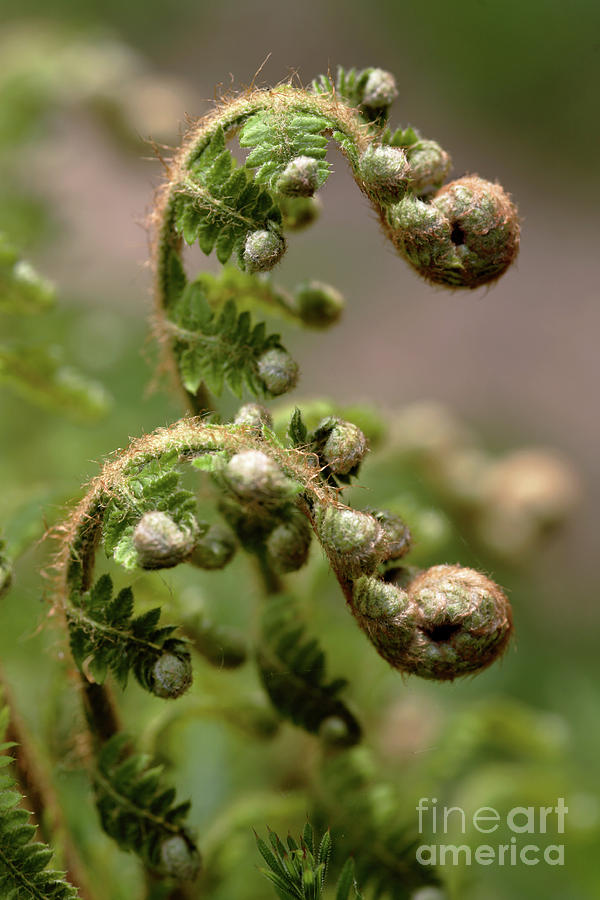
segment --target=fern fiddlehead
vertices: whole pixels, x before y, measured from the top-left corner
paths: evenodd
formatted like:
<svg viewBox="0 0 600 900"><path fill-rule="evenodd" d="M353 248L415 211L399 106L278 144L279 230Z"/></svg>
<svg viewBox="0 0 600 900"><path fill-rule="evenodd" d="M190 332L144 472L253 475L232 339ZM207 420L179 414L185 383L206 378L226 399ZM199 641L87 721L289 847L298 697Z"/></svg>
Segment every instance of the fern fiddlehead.
<svg viewBox="0 0 600 900"><path fill-rule="evenodd" d="M246 403L230 424L192 417L143 437L106 464L64 526L58 565L59 596L69 630L73 656L85 680L99 692L109 672L123 688L131 673L145 690L165 699L180 697L191 685L194 629L178 638L174 626L160 624L159 608L135 616L133 592L127 587L114 596L109 575L94 581L94 560L99 545L126 570L170 568L183 562L213 570L228 564L238 544L258 560L268 592L256 656L264 687L280 714L336 746L350 746L360 739L361 727L340 695L344 680L325 681L325 659L317 641L308 639L279 577L305 565L314 534L325 554L356 621L381 656L398 670L444 681L483 669L503 653L512 629L510 606L500 588L480 573L457 566L437 566L419 574L403 564L411 542L406 523L384 510L355 510L341 503L341 491L356 477L369 445L356 424L328 414L310 431L296 409L284 440L274 433L270 414L261 403ZM157 333L194 413L208 409L208 391L218 395L225 385L240 397L244 389L260 402L281 395L297 384L298 367L279 339L251 316L262 309L322 329L338 320L344 302L334 289L311 280L289 295L264 277L286 252L286 232L314 217L314 194L328 178L327 143L335 141L348 161L355 181L376 210L384 231L407 261L428 280L451 287L474 288L500 277L517 253L519 232L516 210L502 188L472 175L441 187L449 167L448 154L410 129L393 133L385 126L396 89L390 74L370 69L338 73L337 80L321 79L308 91L287 86L250 92L223 103L195 125L171 163L152 215ZM182 879L194 878L199 866L199 854L183 820L186 811L160 783L159 773L128 748L115 720L98 738L94 778L103 825L124 849L135 849L154 872ZM195 495L181 487L179 470L186 465L211 477L227 527L198 521ZM196 243L226 266L222 275L187 278L182 245ZM242 166L234 157L227 142L235 136L249 152ZM197 650L208 658L219 658L206 633Z"/></svg>
<svg viewBox="0 0 600 900"><path fill-rule="evenodd" d="M446 153L433 141L424 140L412 129L392 133L385 128L390 104L397 93L392 75L375 69L340 71L336 83L323 77L306 90L284 85L272 90L255 90L225 102L191 128L185 141L168 166L168 178L160 192L152 215L158 334L172 352L179 377L188 393L194 412L201 408L194 396L203 380L218 393L225 378L236 393L245 379L250 389L268 398L294 387L298 371L274 334L268 337L260 325L251 330L249 318L228 303L220 308L203 278L188 282L182 259L182 245L197 243L206 255L214 251L223 265L234 256L258 296L265 293L257 276L272 269L284 255L290 222L285 216L288 202L309 202L329 176L330 165L325 156L330 139L337 143L349 163L355 182L370 200L387 236L410 264L427 280L452 287L476 288L501 276L516 256L520 237L517 211L501 187L471 175L442 187L450 162ZM243 165L238 164L227 143L236 134L242 147L251 149Z"/></svg>

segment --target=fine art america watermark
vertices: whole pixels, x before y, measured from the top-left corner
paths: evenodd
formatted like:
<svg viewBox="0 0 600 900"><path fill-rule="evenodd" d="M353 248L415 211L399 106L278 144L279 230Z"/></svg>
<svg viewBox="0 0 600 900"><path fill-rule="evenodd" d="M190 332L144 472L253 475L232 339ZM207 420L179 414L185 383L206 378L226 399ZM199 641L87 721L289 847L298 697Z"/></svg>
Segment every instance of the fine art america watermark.
<svg viewBox="0 0 600 900"><path fill-rule="evenodd" d="M558 798L555 806L541 807L515 807L502 814L493 807L481 807L471 814L457 806L438 806L437 798L421 798L416 809L418 817L418 830L421 837L425 832L435 838L459 830L464 836L470 828L483 835L492 835L501 827L512 833L508 843L455 844L441 843L420 844L416 851L416 860L424 866L465 865L535 866L541 864L563 867L565 852L564 843L535 843L535 836L549 833L563 835L565 830L565 819L568 809L563 798Z"/></svg>

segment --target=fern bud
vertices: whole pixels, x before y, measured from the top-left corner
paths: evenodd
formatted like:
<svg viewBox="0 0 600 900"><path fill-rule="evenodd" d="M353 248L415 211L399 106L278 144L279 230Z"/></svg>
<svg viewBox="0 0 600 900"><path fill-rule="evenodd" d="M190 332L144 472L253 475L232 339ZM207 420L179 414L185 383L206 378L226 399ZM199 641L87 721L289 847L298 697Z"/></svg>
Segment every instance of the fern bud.
<svg viewBox="0 0 600 900"><path fill-rule="evenodd" d="M367 512L374 516L384 529L386 546L385 555L385 560L396 560L406 555L410 549L411 545L411 534L409 528L401 517L386 510L380 510L368 509Z"/></svg>
<svg viewBox="0 0 600 900"><path fill-rule="evenodd" d="M278 465L271 457L261 451L255 450L244 450L234 455L226 465L223 476L226 485L239 500L246 503L261 503L267 505L279 505L290 498L297 491L294 482L287 478Z"/></svg>
<svg viewBox="0 0 600 900"><path fill-rule="evenodd" d="M295 306L304 324L314 328L326 328L338 321L343 311L345 303L341 293L332 287L317 281L310 281L299 285L295 292Z"/></svg>
<svg viewBox="0 0 600 900"><path fill-rule="evenodd" d="M335 561L339 570L349 577L354 577L374 570L383 557L385 546L384 530L375 518L365 513L353 509L330 506L317 507L315 518L319 539L325 550Z"/></svg>
<svg viewBox="0 0 600 900"><path fill-rule="evenodd" d="M504 652L512 630L512 615L507 598L495 583L474 569L441 564L417 575L405 589L373 577L357 579L353 591L353 611L358 622L382 657L392 666L404 672L435 680L452 680L459 676L475 673L487 667Z"/></svg>
<svg viewBox="0 0 600 900"><path fill-rule="evenodd" d="M370 145L361 156L359 163L360 174L369 193L375 195L382 201L387 202L398 201L405 195L409 180L410 167L404 150L396 147Z"/></svg>
<svg viewBox="0 0 600 900"><path fill-rule="evenodd" d="M298 570L305 564L308 558L312 536L310 528L306 519L296 508L289 519L276 526L267 539L266 547L270 562L276 571L283 574Z"/></svg>
<svg viewBox="0 0 600 900"><path fill-rule="evenodd" d="M288 197L282 196L279 204L282 214L284 227L289 230L294 231L299 231L313 224L318 218L322 209L322 205L320 201L317 197Z"/></svg>
<svg viewBox="0 0 600 900"><path fill-rule="evenodd" d="M431 568L416 576L408 586L408 594L418 609L417 629L405 656L398 660L398 668L430 679L451 680L458 676L470 674L485 668L502 655L512 632L512 614L508 600L497 584L475 570L454 565L439 565Z"/></svg>
<svg viewBox="0 0 600 900"><path fill-rule="evenodd" d="M355 732L349 729L348 724L342 717L333 715L323 719L319 727L318 734L323 743L331 747L343 747L352 746L356 743L357 739Z"/></svg>
<svg viewBox="0 0 600 900"><path fill-rule="evenodd" d="M261 433L264 426L270 430L273 428L273 420L271 414L267 408L260 404L256 403L247 403L240 407L234 419L234 424L247 426Z"/></svg>
<svg viewBox="0 0 600 900"><path fill-rule="evenodd" d="M367 452L368 448L366 439L362 431L354 424L334 416L323 419L313 434L319 446L319 454L334 474L346 475L354 471L360 464Z"/></svg>
<svg viewBox="0 0 600 900"><path fill-rule="evenodd" d="M286 196L295 197L311 197L319 185L319 168L317 159L306 156L299 156L289 162L278 179L275 187L278 192Z"/></svg>
<svg viewBox="0 0 600 900"><path fill-rule="evenodd" d="M379 68L373 68L370 72L364 87L362 98L362 105L371 109L382 109L391 105L398 95L398 92L395 79L391 73Z"/></svg>
<svg viewBox="0 0 600 900"><path fill-rule="evenodd" d="M410 187L413 192L420 196L428 195L441 187L451 167L451 161L450 157L437 142L429 140L422 140L407 151L409 165Z"/></svg>
<svg viewBox="0 0 600 900"><path fill-rule="evenodd" d="M520 230L516 208L501 187L474 176L468 176L444 186L428 204L409 195L390 209L389 217L394 243L413 266L428 280L453 287L476 288L500 277L517 256Z"/></svg>
<svg viewBox="0 0 600 900"><path fill-rule="evenodd" d="M297 383L299 371L296 363L287 351L280 348L272 348L261 355L257 363L258 374L266 390L272 395L278 396L292 389Z"/></svg>
<svg viewBox="0 0 600 900"><path fill-rule="evenodd" d="M177 698L187 691L192 682L192 669L189 655L181 656L165 651L156 661L153 666L151 679L152 691L156 696L167 699Z"/></svg>
<svg viewBox="0 0 600 900"><path fill-rule="evenodd" d="M192 551L196 540L196 534L186 528L181 528L167 513L156 510L145 513L140 519L133 531L133 544L138 556L138 564L145 569L157 569L174 567L188 558Z"/></svg>
<svg viewBox="0 0 600 900"><path fill-rule="evenodd" d="M224 568L234 557L237 545L234 536L229 529L219 524L213 524L203 536L199 538L190 557L189 562L199 568L207 570L216 570Z"/></svg>
<svg viewBox="0 0 600 900"><path fill-rule="evenodd" d="M256 230L248 234L244 245L243 258L244 267L251 273L268 271L278 263L285 251L285 243L282 237L274 231L262 230Z"/></svg>
<svg viewBox="0 0 600 900"><path fill-rule="evenodd" d="M180 881L194 881L199 873L201 863L200 856L194 847L181 835L173 835L161 841L160 850L161 867L167 875Z"/></svg>

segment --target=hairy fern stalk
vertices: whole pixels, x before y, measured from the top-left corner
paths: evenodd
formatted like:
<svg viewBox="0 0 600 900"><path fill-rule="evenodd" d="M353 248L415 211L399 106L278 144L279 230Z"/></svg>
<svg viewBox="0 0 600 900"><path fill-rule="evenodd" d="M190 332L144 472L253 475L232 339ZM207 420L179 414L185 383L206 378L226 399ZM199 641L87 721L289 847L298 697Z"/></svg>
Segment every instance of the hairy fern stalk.
<svg viewBox="0 0 600 900"><path fill-rule="evenodd" d="M397 671L446 682L479 672L501 656L512 633L511 607L500 587L474 569L442 563L422 572L410 564L411 525L385 509L355 509L344 502L344 490L357 478L369 445L368 433L334 408L316 421L296 408L284 428L276 427L265 403L295 388L299 365L260 318L267 313L320 331L336 324L345 303L336 289L309 278L292 291L275 285L269 273L283 257L291 233L314 222L320 208L316 194L329 177L328 145L335 143L400 256L431 284L474 289L500 278L518 253L519 227L515 207L501 187L473 175L444 184L451 163L446 151L411 128L388 128L389 109L398 92L392 75L372 67L316 79L308 90L283 85L271 90L252 90L225 100L191 127L180 149L170 161L151 216L156 304L154 326L170 370L192 416L142 437L108 461L60 529L55 596L69 634L73 663L79 671L89 733L89 770L102 826L124 851L137 854L153 888L164 881L163 897L205 896L200 840L185 823L189 804L177 801L160 765L135 750L133 740L121 732L114 696L133 678L145 691L170 702L188 692L198 658L230 668L254 662L275 716L309 732L321 746L323 775L338 763L344 771L338 804L362 795L360 826L321 799L314 812L349 835L348 861L336 860L338 882L326 882L331 842L327 831L318 846L308 825L301 839L258 841L268 877L279 898L408 898L423 885L438 883L435 874L414 862L411 839L366 802L368 786L356 783L349 755L362 738L360 715L345 697L346 679L330 674L322 646L285 577L306 565L312 543L319 544L353 618L375 651ZM110 574L95 575L95 557L100 550L125 572L161 570L184 564L217 571L243 550L262 577L264 596L251 654L237 637L218 624L171 623L168 609L136 610L135 586L116 589ZM1 877L8 897L75 897L45 865L48 852L27 843L32 833L19 812L2 813ZM223 265L220 275L187 274L183 249L196 244ZM211 489L217 519L202 520L191 475L199 476ZM225 390L246 401L231 421L223 421L216 404ZM243 152L236 158L230 141L235 136Z"/></svg>

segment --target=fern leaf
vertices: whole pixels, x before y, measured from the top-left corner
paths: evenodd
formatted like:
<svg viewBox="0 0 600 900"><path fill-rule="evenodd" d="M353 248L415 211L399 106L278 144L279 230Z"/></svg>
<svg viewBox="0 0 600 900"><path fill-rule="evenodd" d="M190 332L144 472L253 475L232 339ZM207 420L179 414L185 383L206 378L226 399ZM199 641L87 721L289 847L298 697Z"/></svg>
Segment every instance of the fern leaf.
<svg viewBox="0 0 600 900"><path fill-rule="evenodd" d="M160 610L157 608L133 618L134 604L131 588L125 588L112 599L113 587L110 575L103 575L89 592L75 597L67 613L72 653L75 661L82 672L89 671L97 683L102 683L109 670L124 689L131 671L143 688L160 696L176 696L188 687L191 679L191 661L187 642L172 636L176 626L159 626ZM167 659L173 666L172 656L179 661L183 681L179 692L165 693L165 685L159 661Z"/></svg>
<svg viewBox="0 0 600 900"><path fill-rule="evenodd" d="M321 187L330 174L330 164L325 160L328 140L323 132L331 128L331 123L321 116L305 112L290 111L286 113L263 110L248 118L239 135L240 146L253 148L245 161L248 168L256 168L255 181L274 191L278 191L278 182L288 164L299 157L308 157L316 162L316 171L315 188Z"/></svg>
<svg viewBox="0 0 600 900"><path fill-rule="evenodd" d="M136 852L150 868L161 874L185 881L196 879L200 865L200 856L190 833L183 824L189 809L189 803L175 804L175 791L164 786L162 778L162 767L150 767L147 757L132 753L127 736L118 733L104 745L99 754L95 776L95 788L97 804L103 828L124 850Z"/></svg>
<svg viewBox="0 0 600 900"><path fill-rule="evenodd" d="M335 734L336 742L351 746L360 740L361 730L359 723L339 696L346 683L344 679L338 679L328 682L325 677L325 656L316 640L306 638L304 625L300 624L297 605L289 596L275 595L268 599L262 619L262 628L257 657L260 675L266 690L273 704L282 715L312 733Z"/></svg>
<svg viewBox="0 0 600 900"><path fill-rule="evenodd" d="M259 870L271 882L281 900L321 900L325 895L328 868L332 847L331 835L328 829L323 835L317 851L312 827L308 822L298 843L288 835L287 848L277 834L269 829L269 845L255 834L258 850L268 866ZM336 900L363 900L359 891L354 878L354 867L353 860L349 859L344 866L336 888Z"/></svg>
<svg viewBox="0 0 600 900"><path fill-rule="evenodd" d="M193 533L199 532L199 526L195 517L196 499L192 492L180 489L181 477L176 468L178 461L177 454L167 454L129 472L118 493L114 494L106 505L103 523L103 540L106 554L128 570L135 569L138 564L138 554L133 543L134 528L144 513L157 510L168 514L178 527Z"/></svg>
<svg viewBox="0 0 600 900"><path fill-rule="evenodd" d="M18 806L22 798L15 789L16 783L12 776L4 774L0 777L0 896L14 900L73 900L79 896L75 887L65 881L63 873L47 868L53 852L49 847L33 840L37 828L28 822L32 814ZM15 744L5 743L0 745L0 769L5 769L13 761L5 752Z"/></svg>
<svg viewBox="0 0 600 900"><path fill-rule="evenodd" d="M226 148L223 130L219 129L210 142L198 156L190 170L189 177L182 186L182 192L175 204L175 228L189 245L197 241L203 252L208 255L214 250L220 263L226 263L235 251L241 267L244 268L243 251L245 240L251 232L263 230L280 232L281 214L270 194L253 181L245 168L239 167L230 151Z"/></svg>
<svg viewBox="0 0 600 900"><path fill-rule="evenodd" d="M36 347L25 345L1 345L0 350L0 380L8 383L21 395L34 404L68 416L76 420L95 421L106 413L110 403L108 394L99 383L88 378L70 366L63 364L59 350L51 347Z"/></svg>
<svg viewBox="0 0 600 900"><path fill-rule="evenodd" d="M251 394L262 398L271 395L260 375L259 365L261 358L270 350L277 349L284 351L278 334L267 334L264 323L252 325L249 312L245 311L238 313L234 300L228 299L220 311L214 312L210 307L202 280L189 284L174 311L174 351L182 376L185 388L193 394L204 381L213 393L220 395L225 383L236 396L241 397L245 386Z"/></svg>
<svg viewBox="0 0 600 900"><path fill-rule="evenodd" d="M37 273L28 262L20 258L17 251L8 240L4 234L0 232L0 311L23 314L41 312L53 306L55 295L55 291L53 285Z"/></svg>
<svg viewBox="0 0 600 900"><path fill-rule="evenodd" d="M354 108L359 107L362 102L364 91L371 69L358 70L354 68L348 69L338 66L335 80L328 76L321 75L312 81L312 88L315 93L324 94L334 94L337 99Z"/></svg>
<svg viewBox="0 0 600 900"><path fill-rule="evenodd" d="M326 759L322 773L319 799L323 806L318 810L331 824L339 838L342 853L354 856L356 875L362 888L372 887L373 896L385 900L409 900L417 889L427 886L438 886L440 881L435 869L418 863L415 854L419 841L413 823L397 816L398 804L392 785L379 781L374 777L375 765L364 749L360 748ZM339 802L339 797L344 797L343 807Z"/></svg>

